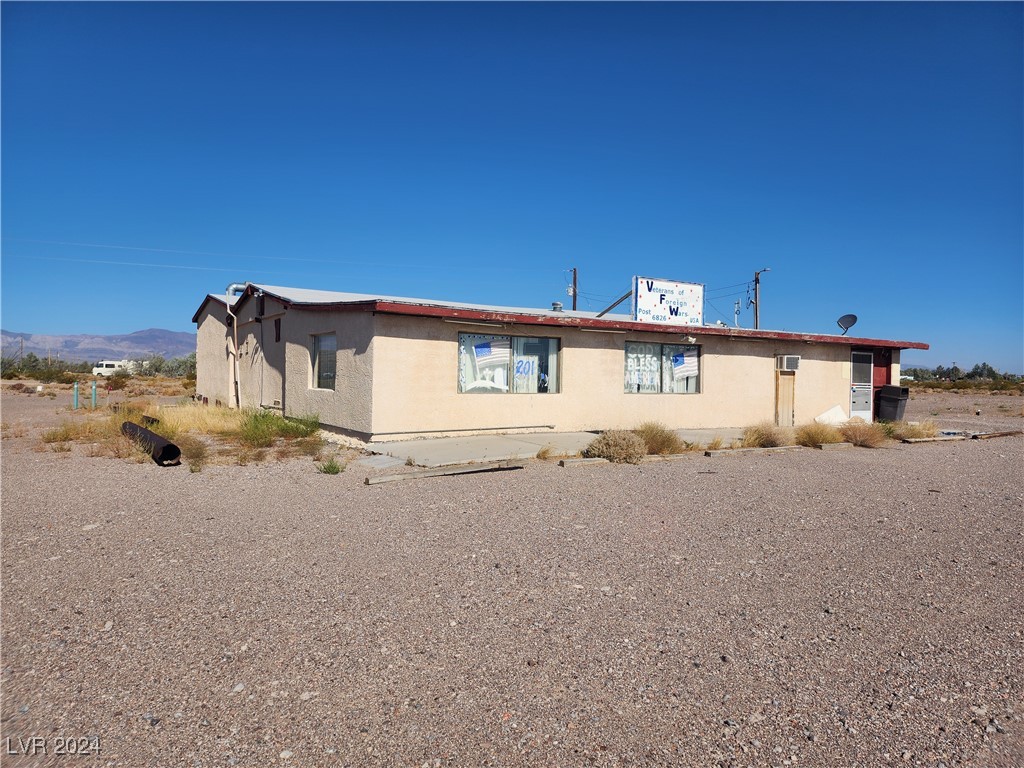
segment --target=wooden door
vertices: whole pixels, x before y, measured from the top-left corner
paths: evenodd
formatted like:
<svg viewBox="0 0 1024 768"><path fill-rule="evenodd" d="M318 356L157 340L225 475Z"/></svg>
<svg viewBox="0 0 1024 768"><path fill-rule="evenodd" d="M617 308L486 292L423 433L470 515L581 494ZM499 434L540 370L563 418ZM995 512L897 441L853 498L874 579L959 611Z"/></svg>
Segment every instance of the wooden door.
<svg viewBox="0 0 1024 768"><path fill-rule="evenodd" d="M776 407L775 420L777 426L795 426L795 371L776 371Z"/></svg>

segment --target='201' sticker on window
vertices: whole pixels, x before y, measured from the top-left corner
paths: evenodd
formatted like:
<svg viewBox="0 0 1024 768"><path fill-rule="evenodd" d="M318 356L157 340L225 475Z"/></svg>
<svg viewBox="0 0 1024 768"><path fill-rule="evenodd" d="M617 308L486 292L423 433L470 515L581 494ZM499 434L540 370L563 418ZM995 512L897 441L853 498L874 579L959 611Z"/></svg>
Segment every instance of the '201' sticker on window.
<svg viewBox="0 0 1024 768"><path fill-rule="evenodd" d="M517 360L515 366L515 375L520 376L532 376L536 371L536 361L530 360Z"/></svg>

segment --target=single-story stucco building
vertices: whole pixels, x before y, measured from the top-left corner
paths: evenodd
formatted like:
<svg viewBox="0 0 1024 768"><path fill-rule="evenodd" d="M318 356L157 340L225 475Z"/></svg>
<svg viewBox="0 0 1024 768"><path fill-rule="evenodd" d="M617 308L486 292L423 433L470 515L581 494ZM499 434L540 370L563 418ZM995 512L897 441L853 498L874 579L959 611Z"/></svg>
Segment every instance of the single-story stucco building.
<svg viewBox="0 0 1024 768"><path fill-rule="evenodd" d="M509 308L271 286L245 282L206 297L192 319L197 325L197 397L212 404L274 409L286 416L318 415L325 428L369 440L524 431L578 431L633 427L652 420L673 428L741 427L768 420L785 426L821 420L873 419L874 393L880 386L900 383L900 350L929 348L925 343L699 325L670 325L636 321L632 316L570 311Z"/></svg>

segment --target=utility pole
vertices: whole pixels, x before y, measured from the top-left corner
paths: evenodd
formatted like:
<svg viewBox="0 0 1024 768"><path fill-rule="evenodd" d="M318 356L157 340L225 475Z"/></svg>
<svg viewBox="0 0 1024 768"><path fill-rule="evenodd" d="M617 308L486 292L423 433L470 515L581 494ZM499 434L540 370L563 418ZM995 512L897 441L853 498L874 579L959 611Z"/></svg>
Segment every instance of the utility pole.
<svg viewBox="0 0 1024 768"><path fill-rule="evenodd" d="M765 268L755 272L754 279L754 298L753 302L754 310L754 328L759 329L760 294L760 275L764 272L771 271L770 268Z"/></svg>
<svg viewBox="0 0 1024 768"><path fill-rule="evenodd" d="M572 303L572 310L577 311L578 275L578 271L575 267L571 269L572 273L572 285L571 289Z"/></svg>

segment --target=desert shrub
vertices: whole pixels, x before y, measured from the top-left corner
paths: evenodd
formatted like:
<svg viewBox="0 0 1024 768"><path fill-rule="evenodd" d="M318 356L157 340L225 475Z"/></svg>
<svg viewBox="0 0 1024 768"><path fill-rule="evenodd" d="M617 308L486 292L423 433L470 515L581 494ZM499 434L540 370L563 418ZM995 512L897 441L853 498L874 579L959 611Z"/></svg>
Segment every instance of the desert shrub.
<svg viewBox="0 0 1024 768"><path fill-rule="evenodd" d="M742 441L743 447L777 447L792 444L791 436L786 429L766 421L751 426L744 429Z"/></svg>
<svg viewBox="0 0 1024 768"><path fill-rule="evenodd" d="M26 385L22 382L18 381L9 385L8 389L11 391L20 392L26 390Z"/></svg>
<svg viewBox="0 0 1024 768"><path fill-rule="evenodd" d="M860 447L877 448L883 445L887 439L886 430L879 424L860 421L851 421L841 427L840 431L846 441Z"/></svg>
<svg viewBox="0 0 1024 768"><path fill-rule="evenodd" d="M39 370L34 373L34 378L42 383L53 383L68 384L72 383L77 379L71 373L51 367L47 367Z"/></svg>
<svg viewBox="0 0 1024 768"><path fill-rule="evenodd" d="M804 446L813 447L819 445L843 442L844 438L839 429L832 425L815 422L811 422L796 428L796 444Z"/></svg>
<svg viewBox="0 0 1024 768"><path fill-rule="evenodd" d="M687 449L687 444L673 432L663 425L656 422L644 422L632 431L645 443L646 453L652 455L667 455L684 453Z"/></svg>
<svg viewBox="0 0 1024 768"><path fill-rule="evenodd" d="M269 447L278 437L291 438L299 438L308 437L316 433L320 427L317 415L288 420L273 411L263 410L250 410L243 416L240 427L240 438L243 443L256 448Z"/></svg>
<svg viewBox="0 0 1024 768"><path fill-rule="evenodd" d="M709 442L706 449L714 451L717 450L721 450L723 446L723 439L719 436L717 436Z"/></svg>
<svg viewBox="0 0 1024 768"><path fill-rule="evenodd" d="M120 370L106 378L106 385L109 390L117 391L125 389L131 379L130 374Z"/></svg>
<svg viewBox="0 0 1024 768"><path fill-rule="evenodd" d="M938 435L938 426L933 422L929 420L922 422L912 424L904 421L892 422L879 422L887 437L895 440L929 438Z"/></svg>
<svg viewBox="0 0 1024 768"><path fill-rule="evenodd" d="M615 463L627 463L638 464L647 453L644 441L633 432L624 430L611 430L603 433L589 443L584 452L584 456L590 458L604 458Z"/></svg>
<svg viewBox="0 0 1024 768"><path fill-rule="evenodd" d="M315 435L320 429L319 416L314 414L309 416L293 417L288 419L282 418L279 427L279 435L286 438L306 438Z"/></svg>
<svg viewBox="0 0 1024 768"><path fill-rule="evenodd" d="M207 445L202 439L188 435L183 435L176 440L176 444L181 451L182 456L188 464L190 471L194 473L200 472L208 460L209 452Z"/></svg>
<svg viewBox="0 0 1024 768"><path fill-rule="evenodd" d="M243 417L240 427L240 438L243 443L254 448L263 448L271 445L278 436L277 421L280 417L269 411L249 411Z"/></svg>
<svg viewBox="0 0 1024 768"><path fill-rule="evenodd" d="M317 466L317 471L322 474L336 475L343 471L344 467L338 463L333 456L326 461L318 465Z"/></svg>

